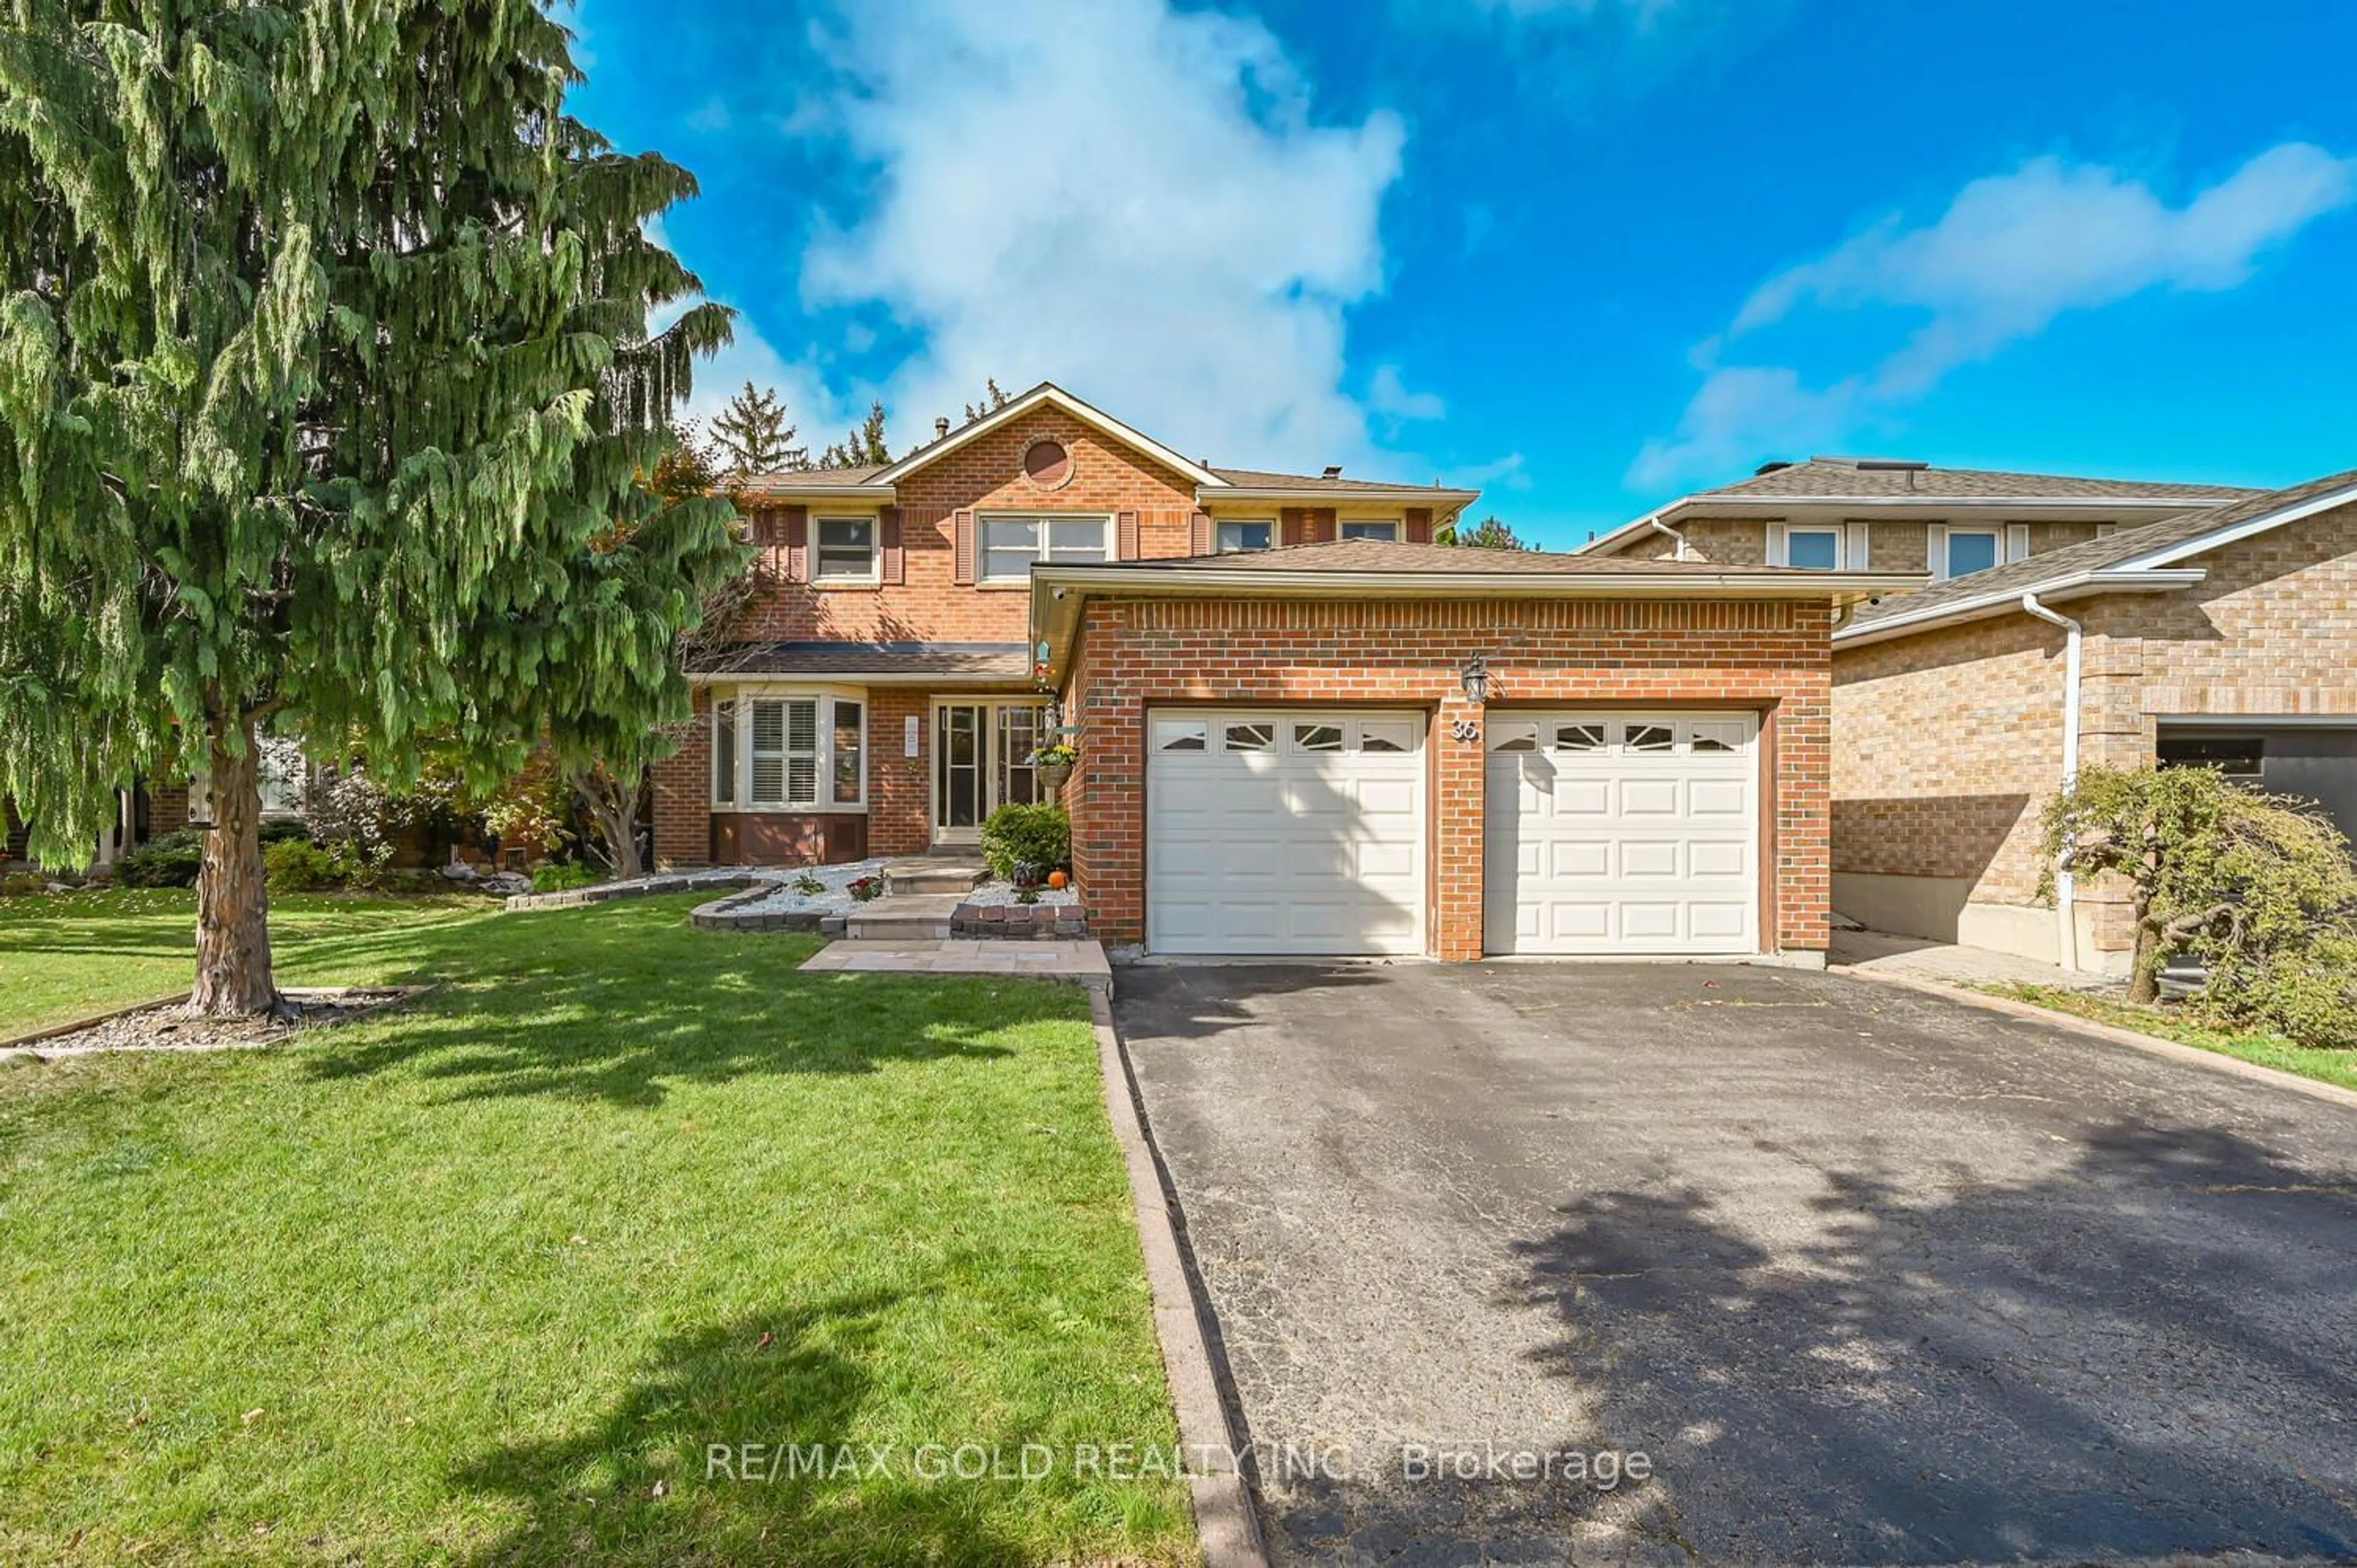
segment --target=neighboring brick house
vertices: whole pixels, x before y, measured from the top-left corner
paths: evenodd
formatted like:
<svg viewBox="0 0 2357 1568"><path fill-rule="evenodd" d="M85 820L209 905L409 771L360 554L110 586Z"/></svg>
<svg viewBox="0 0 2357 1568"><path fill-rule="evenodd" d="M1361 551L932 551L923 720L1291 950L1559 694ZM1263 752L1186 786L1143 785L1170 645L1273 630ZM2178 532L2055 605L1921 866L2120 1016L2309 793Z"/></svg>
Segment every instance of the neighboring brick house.
<svg viewBox="0 0 2357 1568"><path fill-rule="evenodd" d="M2208 763L2271 789L2314 800L2357 834L2357 473L2346 473L2129 528L1862 607L1835 632L1834 903L1844 913L1880 929L1992 947L2093 970L2124 969L2134 934L2113 888L2065 886L2041 899L2038 815L2072 764Z"/></svg>
<svg viewBox="0 0 2357 1568"><path fill-rule="evenodd" d="M1935 581L1981 571L2202 507L2228 505L2257 492L2233 487L2093 479L2063 476L1943 468L1912 460L1820 456L1799 463L1772 463L1738 483L1690 495L1581 546L1580 553L1920 575Z"/></svg>
<svg viewBox="0 0 2357 1568"><path fill-rule="evenodd" d="M1423 953L1464 960L1490 951L1726 954L1822 961L1827 927L1832 625L1841 609L1910 579L1456 549L1429 542L1475 492L1222 468L1185 457L1048 385L883 468L770 476L744 492L761 549L759 601L733 643L695 668L698 721L683 751L656 770L657 856L669 861L839 859L970 841L993 806L1044 794L1027 757L1039 739L1069 735L1082 759L1063 796L1073 815L1074 869L1093 928L1111 942L1168 952Z"/></svg>

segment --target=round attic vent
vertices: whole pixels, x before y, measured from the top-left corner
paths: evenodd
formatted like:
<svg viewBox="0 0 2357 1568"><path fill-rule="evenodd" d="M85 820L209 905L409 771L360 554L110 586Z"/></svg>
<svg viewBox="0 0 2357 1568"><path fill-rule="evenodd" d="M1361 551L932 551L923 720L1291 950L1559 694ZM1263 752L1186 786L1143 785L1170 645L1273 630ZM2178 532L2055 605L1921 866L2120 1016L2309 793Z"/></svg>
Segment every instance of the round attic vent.
<svg viewBox="0 0 2357 1568"><path fill-rule="evenodd" d="M1045 488L1058 488L1069 481L1073 472L1073 463L1070 452L1060 441L1044 438L1028 445L1022 456L1022 470L1029 481Z"/></svg>

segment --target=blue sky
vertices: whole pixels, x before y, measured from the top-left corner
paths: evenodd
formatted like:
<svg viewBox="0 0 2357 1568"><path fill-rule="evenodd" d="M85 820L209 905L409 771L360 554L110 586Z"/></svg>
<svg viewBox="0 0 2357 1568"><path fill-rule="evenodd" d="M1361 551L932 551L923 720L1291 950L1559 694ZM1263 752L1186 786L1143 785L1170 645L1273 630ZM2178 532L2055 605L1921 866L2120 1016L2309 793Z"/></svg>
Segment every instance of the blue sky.
<svg viewBox="0 0 2357 1568"><path fill-rule="evenodd" d="M659 150L695 171L705 194L664 221L673 248L740 317L738 344L705 374L704 406L746 378L776 385L822 443L882 397L899 446L997 381L1011 390L1050 378L1182 450L1221 463L1472 484L1524 536L1560 548L1770 458L1863 450L1954 465L2276 485L2357 464L2357 7L2342 0L1932 5L1761 0L1276 0L1205 9L1157 0L582 0L573 17L587 77L576 111L626 148Z"/></svg>

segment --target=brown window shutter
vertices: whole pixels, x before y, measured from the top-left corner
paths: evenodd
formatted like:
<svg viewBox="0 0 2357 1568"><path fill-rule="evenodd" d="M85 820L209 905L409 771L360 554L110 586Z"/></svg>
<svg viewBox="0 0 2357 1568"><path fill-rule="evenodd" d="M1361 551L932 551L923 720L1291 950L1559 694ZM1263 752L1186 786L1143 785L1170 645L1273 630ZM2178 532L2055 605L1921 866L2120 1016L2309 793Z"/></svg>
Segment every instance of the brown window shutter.
<svg viewBox="0 0 2357 1568"><path fill-rule="evenodd" d="M1328 542L1336 541L1339 534L1337 511L1333 509L1312 509L1308 515L1308 537L1312 542Z"/></svg>
<svg viewBox="0 0 2357 1568"><path fill-rule="evenodd" d="M1189 525L1189 554L1197 556L1211 554L1214 550L1214 535L1211 515L1206 511L1198 510L1190 514Z"/></svg>
<svg viewBox="0 0 2357 1568"><path fill-rule="evenodd" d="M1433 524L1433 510L1428 508L1412 508L1406 510L1405 521L1405 538L1407 542L1426 543L1432 542Z"/></svg>
<svg viewBox="0 0 2357 1568"><path fill-rule="evenodd" d="M1282 545L1295 545L1308 542L1307 509L1286 508L1280 510L1280 532L1278 542Z"/></svg>
<svg viewBox="0 0 2357 1568"><path fill-rule="evenodd" d="M972 510L959 510L953 513L953 538L954 580L958 585L973 585L977 579L977 545L975 518Z"/></svg>
<svg viewBox="0 0 2357 1568"><path fill-rule="evenodd" d="M905 583L904 522L902 510L898 506L882 509L879 524L880 583L888 585L899 585Z"/></svg>
<svg viewBox="0 0 2357 1568"><path fill-rule="evenodd" d="M1140 538L1139 513L1134 510L1121 511L1116 515L1116 560L1130 561L1138 559L1140 554Z"/></svg>
<svg viewBox="0 0 2357 1568"><path fill-rule="evenodd" d="M781 510L785 580L798 582L809 580L808 553L808 510L807 506L789 505Z"/></svg>

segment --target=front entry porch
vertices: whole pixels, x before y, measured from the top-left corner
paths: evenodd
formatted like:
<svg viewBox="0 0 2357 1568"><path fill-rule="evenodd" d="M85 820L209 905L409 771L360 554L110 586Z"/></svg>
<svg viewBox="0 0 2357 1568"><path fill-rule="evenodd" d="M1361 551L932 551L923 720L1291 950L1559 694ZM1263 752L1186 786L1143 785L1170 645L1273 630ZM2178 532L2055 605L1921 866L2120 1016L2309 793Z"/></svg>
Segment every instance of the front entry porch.
<svg viewBox="0 0 2357 1568"><path fill-rule="evenodd" d="M977 844L982 825L1001 804L1032 804L1049 797L1028 760L1035 749L1049 738L1048 707L1039 698L936 699L932 706L933 758L931 800L932 843L945 847Z"/></svg>

